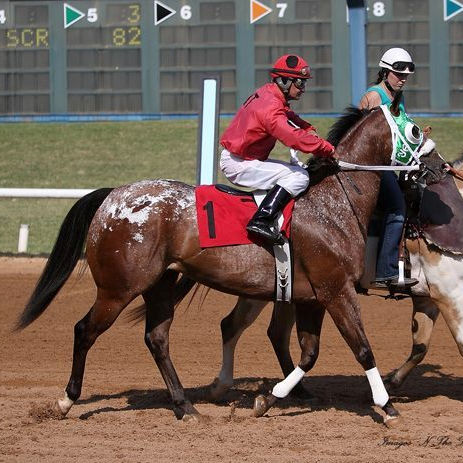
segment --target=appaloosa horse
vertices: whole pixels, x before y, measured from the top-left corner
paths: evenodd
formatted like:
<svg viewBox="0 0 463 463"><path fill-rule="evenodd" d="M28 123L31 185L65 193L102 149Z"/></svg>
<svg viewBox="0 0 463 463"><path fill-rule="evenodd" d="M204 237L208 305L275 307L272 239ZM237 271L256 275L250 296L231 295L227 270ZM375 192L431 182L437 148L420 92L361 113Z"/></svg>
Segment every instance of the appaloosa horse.
<svg viewBox="0 0 463 463"><path fill-rule="evenodd" d="M24 328L37 318L48 306L72 272L86 243L86 258L97 288L96 300L85 317L75 325L73 361L71 375L63 398L56 403L60 413L65 416L80 395L87 353L99 335L109 328L127 305L141 294L147 306L145 340L172 397L176 418L193 419L198 413L185 395L169 354L169 330L174 315L175 287L179 273L215 289L245 297L264 300L272 300L274 289L274 260L270 249L255 244L221 248L200 249L193 187L177 181L143 181L113 189L98 190L80 199L66 216L51 255L34 291L19 320L18 328ZM314 364L322 311L328 311L358 361L365 371L371 387L374 403L384 410L386 420L399 416L392 404L376 367L374 357L362 325L355 286L362 273L367 224L375 205L379 186L378 173L354 173L350 177L356 189L342 175L329 177L307 191L298 199L293 213L292 232L294 251L294 300L297 317L297 325L302 354L299 366L266 397L262 398L255 408L255 415L261 415L279 398L283 398ZM387 122L381 109L365 114L359 110L353 109L337 122L337 134L346 133L337 147L338 157L354 163L380 165L390 163L391 144ZM399 99L395 100L390 110L397 113Z"/></svg>

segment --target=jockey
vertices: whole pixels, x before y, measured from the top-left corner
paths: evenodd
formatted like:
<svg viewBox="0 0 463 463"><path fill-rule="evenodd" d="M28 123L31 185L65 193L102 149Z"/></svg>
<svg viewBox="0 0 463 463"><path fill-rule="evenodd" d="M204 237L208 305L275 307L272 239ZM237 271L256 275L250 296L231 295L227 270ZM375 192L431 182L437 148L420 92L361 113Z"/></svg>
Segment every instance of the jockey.
<svg viewBox="0 0 463 463"><path fill-rule="evenodd" d="M270 73L272 80L255 91L242 105L219 141L223 147L220 163L221 170L229 181L240 186L256 189L269 190L261 204L247 226L247 230L273 244L282 244L283 240L279 230L273 228L277 215L290 200L305 191L309 184L309 176L305 168L285 162L269 159L269 155L278 140L288 147L317 156L330 158L334 158L334 147L327 141L317 135L314 127L290 110L289 101L300 99L304 92L307 80L311 78L310 69L306 61L297 55L284 55L277 59Z"/></svg>
<svg viewBox="0 0 463 463"><path fill-rule="evenodd" d="M382 172L378 202L378 206L385 211L383 229L378 247L378 253L376 271L376 277L373 284L377 287L388 287L393 288L398 286L399 268L398 270L399 249L406 212L405 201L395 173L391 171ZM360 102L359 107L369 109L384 104L390 104L397 92L402 90L405 85L410 74L414 74L415 66L409 53L401 48L391 48L384 53L379 62L380 69L376 81L373 86L369 87ZM406 277L400 288L408 288L416 284L418 280ZM401 110L405 112L403 97L399 106Z"/></svg>

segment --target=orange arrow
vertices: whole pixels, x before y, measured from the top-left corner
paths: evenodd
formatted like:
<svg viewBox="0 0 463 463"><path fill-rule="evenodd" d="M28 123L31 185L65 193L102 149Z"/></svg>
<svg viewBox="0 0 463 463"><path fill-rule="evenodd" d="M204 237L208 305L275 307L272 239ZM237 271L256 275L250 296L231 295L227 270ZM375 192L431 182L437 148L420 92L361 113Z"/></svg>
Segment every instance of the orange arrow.
<svg viewBox="0 0 463 463"><path fill-rule="evenodd" d="M272 12L272 9L258 1L259 0L250 0L250 22L251 24L257 21L265 16L271 12Z"/></svg>

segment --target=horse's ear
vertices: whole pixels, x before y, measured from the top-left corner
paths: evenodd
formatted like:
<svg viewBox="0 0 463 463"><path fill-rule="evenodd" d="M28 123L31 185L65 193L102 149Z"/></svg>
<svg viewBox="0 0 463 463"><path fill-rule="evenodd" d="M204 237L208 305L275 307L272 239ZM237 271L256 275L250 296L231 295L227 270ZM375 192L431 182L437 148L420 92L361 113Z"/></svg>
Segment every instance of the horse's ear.
<svg viewBox="0 0 463 463"><path fill-rule="evenodd" d="M399 107L402 97L402 91L398 91L395 95L395 96L391 105L390 108L391 113L395 116L398 116L400 112L400 108Z"/></svg>

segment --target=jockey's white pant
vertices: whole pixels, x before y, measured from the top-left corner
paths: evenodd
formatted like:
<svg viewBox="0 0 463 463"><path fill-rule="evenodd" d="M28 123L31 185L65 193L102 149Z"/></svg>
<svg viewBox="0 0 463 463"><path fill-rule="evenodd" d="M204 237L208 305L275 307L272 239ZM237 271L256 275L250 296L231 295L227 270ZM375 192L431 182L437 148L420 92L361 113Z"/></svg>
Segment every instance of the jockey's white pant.
<svg viewBox="0 0 463 463"><path fill-rule="evenodd" d="M221 154L220 167L227 179L232 183L239 186L255 189L270 190L276 185L283 187L293 197L297 196L307 189L309 183L309 175L307 171L298 165L293 165L283 161L268 159L264 161L256 160L245 160L232 154L227 150L224 149Z"/></svg>

